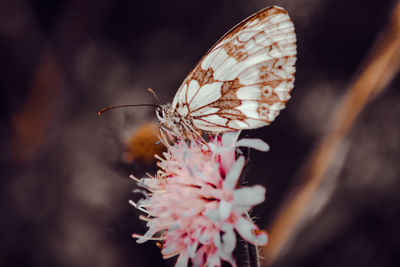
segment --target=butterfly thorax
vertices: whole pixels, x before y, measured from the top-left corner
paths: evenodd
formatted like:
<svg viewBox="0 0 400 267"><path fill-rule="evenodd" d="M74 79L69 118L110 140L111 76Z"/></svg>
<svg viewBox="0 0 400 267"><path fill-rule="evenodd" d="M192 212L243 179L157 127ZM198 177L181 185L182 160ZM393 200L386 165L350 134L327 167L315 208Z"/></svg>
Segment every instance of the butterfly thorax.
<svg viewBox="0 0 400 267"><path fill-rule="evenodd" d="M171 131L175 136L180 137L187 134L189 132L191 132L191 125L190 121L186 118L183 117L176 109L171 106L171 104L165 104L167 105L162 105L158 108L156 108L156 115L159 121L163 128L164 128Z"/></svg>

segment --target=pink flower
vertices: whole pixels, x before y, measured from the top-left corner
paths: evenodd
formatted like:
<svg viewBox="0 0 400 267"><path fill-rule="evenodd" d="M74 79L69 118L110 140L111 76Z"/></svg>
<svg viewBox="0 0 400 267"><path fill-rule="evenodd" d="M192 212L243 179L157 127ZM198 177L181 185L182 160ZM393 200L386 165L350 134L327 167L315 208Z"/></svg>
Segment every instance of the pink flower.
<svg viewBox="0 0 400 267"><path fill-rule="evenodd" d="M221 260L229 262L232 266L236 266L235 260L232 255L236 245L236 232L248 241L256 245L265 245L267 241L267 236L265 232L259 230L248 218L246 214L252 207L264 201L265 197L265 188L261 186L239 187L237 183L245 163L245 159L236 147L245 146L254 148L264 151L268 151L268 145L259 139L242 139L237 142L238 132L229 132L217 137L206 144L193 140L187 142L179 140L172 146L163 139L168 148L168 152L163 153L164 158L158 157L160 169L155 176L139 179L134 178L138 184L146 189L146 199L142 200L137 203L129 202L148 216L142 218L147 221L148 230L143 236L134 234L139 244L148 240L163 240L162 253L165 259L179 254L176 266L187 266L190 259L194 266L221 266Z"/></svg>

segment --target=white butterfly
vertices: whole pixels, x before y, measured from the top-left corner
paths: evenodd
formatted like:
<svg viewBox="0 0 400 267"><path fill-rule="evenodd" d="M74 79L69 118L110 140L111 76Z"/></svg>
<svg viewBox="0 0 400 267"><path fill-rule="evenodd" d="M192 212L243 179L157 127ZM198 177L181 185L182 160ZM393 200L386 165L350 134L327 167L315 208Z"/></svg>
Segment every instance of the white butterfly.
<svg viewBox="0 0 400 267"><path fill-rule="evenodd" d="M173 100L172 105L168 104L156 108L157 117L163 127L169 129L177 136L181 136L187 133L197 133L201 131L216 133L235 130L250 129L261 127L270 124L279 114L290 97L290 93L294 85L294 80L296 56L296 37L293 23L285 10L279 7L271 6L258 12L240 23L223 36L206 54L184 80Z"/></svg>

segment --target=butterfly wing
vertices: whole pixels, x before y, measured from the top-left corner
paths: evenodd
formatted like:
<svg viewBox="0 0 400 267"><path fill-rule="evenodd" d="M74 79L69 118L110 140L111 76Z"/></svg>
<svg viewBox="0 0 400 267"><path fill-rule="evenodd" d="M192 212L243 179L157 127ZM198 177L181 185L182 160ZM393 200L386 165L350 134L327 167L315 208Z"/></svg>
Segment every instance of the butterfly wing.
<svg viewBox="0 0 400 267"><path fill-rule="evenodd" d="M221 38L200 61L183 82L175 96L172 105L172 111L177 112L192 123L195 128L205 131L214 132L257 128L270 124L283 108L290 97L290 93L294 85L294 80L296 56L296 37L293 24L287 12L282 8L273 6L260 11L237 25Z"/></svg>

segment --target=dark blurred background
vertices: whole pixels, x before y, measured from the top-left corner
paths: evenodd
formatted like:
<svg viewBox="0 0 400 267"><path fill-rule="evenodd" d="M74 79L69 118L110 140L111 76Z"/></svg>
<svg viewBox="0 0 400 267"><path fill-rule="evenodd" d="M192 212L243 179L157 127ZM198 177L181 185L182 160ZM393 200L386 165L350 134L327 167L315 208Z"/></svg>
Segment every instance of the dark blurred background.
<svg viewBox="0 0 400 267"><path fill-rule="evenodd" d="M328 131L327 126L335 109L374 41L385 27L396 1L349 0L306 0L262 1L258 0L142 1L99 0L95 1L1 0L0 5L1 84L0 121L1 177L0 266L122 266L173 266L175 259L163 261L159 249L153 241L139 245L130 237L132 233L145 233L145 224L138 219L138 212L128 204L136 184L127 177L132 173L140 177L147 171L154 173L154 166L137 160L132 163L125 161L126 142L139 126L155 120L152 108L141 108L116 110L97 117L97 111L107 105L149 103L156 101L145 89L152 87L163 103L171 102L175 92L186 75L196 63L222 35L241 20L267 6L278 5L284 7L293 18L298 38L298 57L295 89L287 107L270 127L244 132L244 136L261 138L270 144L272 150L266 153L252 152L247 179L250 185L261 184L267 187L267 201L253 210L253 214L259 227L267 230L304 162L317 143ZM341 148L341 154L316 192L298 228L273 266L400 266L400 215L398 206L400 202L400 102L399 79L398 75L362 112Z"/></svg>

